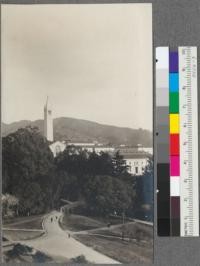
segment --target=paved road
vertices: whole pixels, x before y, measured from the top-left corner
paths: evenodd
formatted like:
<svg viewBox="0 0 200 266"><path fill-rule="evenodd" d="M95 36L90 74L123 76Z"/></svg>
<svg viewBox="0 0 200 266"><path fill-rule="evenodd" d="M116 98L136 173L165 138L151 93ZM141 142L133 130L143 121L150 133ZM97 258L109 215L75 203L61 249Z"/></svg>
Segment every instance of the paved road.
<svg viewBox="0 0 200 266"><path fill-rule="evenodd" d="M67 234L71 231L63 231L58 224L58 220L62 213L54 211L48 216L44 219L43 226L46 232L44 236L36 239L24 241L19 241L24 244L32 247L53 256L60 256L68 258L72 258L76 257L80 255L84 255L88 261L93 263L106 264L118 264L120 263L96 251L89 247L88 247L74 239L70 234L70 238Z"/></svg>

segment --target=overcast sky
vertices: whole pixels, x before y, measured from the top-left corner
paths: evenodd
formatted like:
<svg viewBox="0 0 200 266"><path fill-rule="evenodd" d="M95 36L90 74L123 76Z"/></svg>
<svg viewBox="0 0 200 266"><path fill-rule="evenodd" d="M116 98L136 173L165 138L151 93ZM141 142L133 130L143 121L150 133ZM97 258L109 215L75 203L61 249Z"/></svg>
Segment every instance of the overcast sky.
<svg viewBox="0 0 200 266"><path fill-rule="evenodd" d="M2 121L8 123L24 119L34 120L43 118L43 109L47 95L50 97L54 118L63 116L68 117L80 118L106 124L135 128L152 129L152 23L151 4L115 4L112 5L2 5Z"/></svg>

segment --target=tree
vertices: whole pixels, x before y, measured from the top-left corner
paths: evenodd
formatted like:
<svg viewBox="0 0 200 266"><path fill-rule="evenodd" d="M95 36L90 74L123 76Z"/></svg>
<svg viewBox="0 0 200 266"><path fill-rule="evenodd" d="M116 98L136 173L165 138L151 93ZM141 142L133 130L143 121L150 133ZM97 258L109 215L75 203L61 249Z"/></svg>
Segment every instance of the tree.
<svg viewBox="0 0 200 266"><path fill-rule="evenodd" d="M123 157L120 153L121 152L117 151L113 159L114 171L114 175L118 177L122 177L123 175L127 175L128 173L128 165L127 167L126 162Z"/></svg>
<svg viewBox="0 0 200 266"><path fill-rule="evenodd" d="M6 195L2 195L2 213L3 217L7 215L8 215L12 216L13 214L16 215L18 211L19 200L16 197L9 194L4 194Z"/></svg>
<svg viewBox="0 0 200 266"><path fill-rule="evenodd" d="M88 180L88 181L85 185L84 194L86 203L91 214L99 215L104 216L115 213L116 212L121 215L123 211L124 212L131 206L132 197L131 197L134 193L132 189L124 182L115 177L107 176L100 176L98 175Z"/></svg>
<svg viewBox="0 0 200 266"><path fill-rule="evenodd" d="M151 221L153 220L153 160L150 158L146 167L143 175L142 176L138 176L137 175L135 184L136 183L135 187L136 191L136 195L135 214L138 218Z"/></svg>
<svg viewBox="0 0 200 266"><path fill-rule="evenodd" d="M113 208L113 203L114 199L113 198L113 194L112 177L108 176L95 176L92 178L88 179L88 183L85 183L84 191L84 195L87 206L88 211L92 214L95 215L105 215L111 213Z"/></svg>
<svg viewBox="0 0 200 266"><path fill-rule="evenodd" d="M108 175L112 176L114 172L114 167L112 158L110 154L105 152L101 152L99 158L99 173L97 174Z"/></svg>
<svg viewBox="0 0 200 266"><path fill-rule="evenodd" d="M75 264L80 264L78 263L83 264L90 264L87 260L84 255L80 255L76 257L71 259L70 261Z"/></svg>
<svg viewBox="0 0 200 266"><path fill-rule="evenodd" d="M26 186L22 186L23 196L20 197L19 204L19 213L22 215L39 214L44 212L46 208L45 203L45 193L41 190L40 185L34 182L29 182L31 183L26 184Z"/></svg>
<svg viewBox="0 0 200 266"><path fill-rule="evenodd" d="M38 129L34 127L29 127L25 128L22 128L13 133L10 134L2 139L2 166L3 188L3 193L8 193L15 196L19 199L19 207L23 213L26 213L28 209L32 209L35 203L36 208L33 212L35 213L40 212L46 208L49 208L51 202L50 198L53 192L52 189L53 173L54 169L53 162L53 155L50 150L46 139L40 134ZM27 198L30 196L26 193L30 193L31 201Z"/></svg>

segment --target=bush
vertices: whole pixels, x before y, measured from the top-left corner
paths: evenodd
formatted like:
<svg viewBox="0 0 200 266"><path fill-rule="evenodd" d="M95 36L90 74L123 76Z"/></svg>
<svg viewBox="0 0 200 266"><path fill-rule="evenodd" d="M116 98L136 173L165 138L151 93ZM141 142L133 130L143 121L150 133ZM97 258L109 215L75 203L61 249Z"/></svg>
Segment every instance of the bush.
<svg viewBox="0 0 200 266"><path fill-rule="evenodd" d="M88 262L85 257L84 255L79 255L81 256L78 256L74 258L71 259L72 264L73 263L77 263L88 264Z"/></svg>

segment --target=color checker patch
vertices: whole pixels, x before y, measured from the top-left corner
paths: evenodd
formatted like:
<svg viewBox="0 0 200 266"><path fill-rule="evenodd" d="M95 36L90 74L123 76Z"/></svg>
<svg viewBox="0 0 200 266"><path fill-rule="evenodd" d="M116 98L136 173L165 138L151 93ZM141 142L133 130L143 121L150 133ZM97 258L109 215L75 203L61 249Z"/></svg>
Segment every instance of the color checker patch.
<svg viewBox="0 0 200 266"><path fill-rule="evenodd" d="M179 78L178 73L170 73L169 76L169 82L170 92L178 92L179 88Z"/></svg>
<svg viewBox="0 0 200 266"><path fill-rule="evenodd" d="M177 92L170 92L170 99L169 103L170 101L169 109L170 113L179 113L179 93Z"/></svg>
<svg viewBox="0 0 200 266"><path fill-rule="evenodd" d="M179 176L180 174L180 165L179 158L180 160L179 156L170 156L170 176Z"/></svg>
<svg viewBox="0 0 200 266"><path fill-rule="evenodd" d="M179 114L170 114L170 134L175 134L179 133Z"/></svg>
<svg viewBox="0 0 200 266"><path fill-rule="evenodd" d="M179 134L170 134L170 154L173 155L179 155L179 149L180 151L179 146Z"/></svg>

